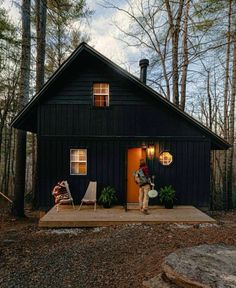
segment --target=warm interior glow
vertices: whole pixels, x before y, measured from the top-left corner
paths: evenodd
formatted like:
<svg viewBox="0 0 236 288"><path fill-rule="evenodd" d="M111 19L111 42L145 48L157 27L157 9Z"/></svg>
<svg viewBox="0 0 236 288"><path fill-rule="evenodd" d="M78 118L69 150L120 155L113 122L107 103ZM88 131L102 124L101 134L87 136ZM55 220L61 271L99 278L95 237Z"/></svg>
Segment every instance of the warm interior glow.
<svg viewBox="0 0 236 288"><path fill-rule="evenodd" d="M107 83L94 83L93 86L93 90L94 106L97 107L108 107L109 105L109 84Z"/></svg>
<svg viewBox="0 0 236 288"><path fill-rule="evenodd" d="M71 161L70 170L70 174L73 175L86 175L87 173L87 150L85 149L71 149L70 152L70 163Z"/></svg>
<svg viewBox="0 0 236 288"><path fill-rule="evenodd" d="M152 158L153 156L154 158L155 151L155 147L152 145L150 145L149 147L148 145L147 152L148 157Z"/></svg>
<svg viewBox="0 0 236 288"><path fill-rule="evenodd" d="M161 153L159 159L160 163L165 166L166 166L170 165L173 161L173 156L167 151L165 151Z"/></svg>

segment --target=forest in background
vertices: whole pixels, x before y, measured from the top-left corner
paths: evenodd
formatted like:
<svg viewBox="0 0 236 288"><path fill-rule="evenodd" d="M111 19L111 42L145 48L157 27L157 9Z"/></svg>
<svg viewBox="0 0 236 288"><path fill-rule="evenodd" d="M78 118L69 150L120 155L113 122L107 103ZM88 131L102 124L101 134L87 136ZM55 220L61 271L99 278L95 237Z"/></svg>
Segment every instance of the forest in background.
<svg viewBox="0 0 236 288"><path fill-rule="evenodd" d="M211 184L212 191L211 200L211 209L231 209L236 207L235 108L236 78L236 0L181 0L177 1L167 0L127 0L122 6L116 5L119 1L104 1L100 4L106 9L111 9L119 12L125 20L121 22L114 20L115 29L119 30L121 39L127 46L138 48L150 61L150 72L148 76L148 84L181 109L197 119L232 145L228 151L216 151L212 153L211 167L212 171ZM93 12L88 6L85 0L28 0L16 1L22 14L22 27L18 27L14 21L9 17L2 0L0 0L0 191L12 198L18 206L22 206L22 194L30 201L33 201L36 182L36 160L37 143L35 135L27 133L27 143L25 135L9 126L15 116L37 91L39 91L43 84L83 40L89 43L89 35L82 33L80 26L84 21L88 23L93 16ZM27 161L26 168L26 176L23 172L24 157Z"/></svg>

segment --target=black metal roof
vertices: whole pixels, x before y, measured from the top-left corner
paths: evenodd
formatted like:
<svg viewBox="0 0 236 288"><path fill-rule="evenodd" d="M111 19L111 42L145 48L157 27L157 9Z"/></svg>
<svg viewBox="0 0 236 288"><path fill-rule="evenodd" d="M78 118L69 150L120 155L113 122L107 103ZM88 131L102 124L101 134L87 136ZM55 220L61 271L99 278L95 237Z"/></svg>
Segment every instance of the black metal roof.
<svg viewBox="0 0 236 288"><path fill-rule="evenodd" d="M141 82L138 78L128 72L97 51L86 43L82 42L78 47L64 62L54 73L44 85L41 89L31 100L16 116L13 120L11 124L14 128L28 130L21 124L26 122L30 113L34 107L36 107L42 97L51 86L56 82L58 78L74 61L79 55L82 51L86 51L94 56L124 77L142 89L146 92L150 94L164 104L170 109L174 112L178 114L187 121L193 125L199 128L205 134L209 136L216 149L228 149L231 145L226 141L213 132L201 123L195 119L185 112L180 109L157 92L145 84Z"/></svg>

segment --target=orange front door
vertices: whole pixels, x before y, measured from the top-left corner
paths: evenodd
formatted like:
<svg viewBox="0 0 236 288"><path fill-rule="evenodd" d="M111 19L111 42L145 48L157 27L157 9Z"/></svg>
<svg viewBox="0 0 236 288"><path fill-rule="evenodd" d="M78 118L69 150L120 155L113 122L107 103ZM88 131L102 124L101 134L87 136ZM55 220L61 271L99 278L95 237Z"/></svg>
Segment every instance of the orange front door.
<svg viewBox="0 0 236 288"><path fill-rule="evenodd" d="M135 183L133 174L134 172L135 171L139 169L139 162L141 158L146 158L146 152L144 149L140 148L130 148L132 149L128 149L128 155L127 174L127 202L130 203L138 203L138 198L139 192L138 194L139 189L138 185Z"/></svg>

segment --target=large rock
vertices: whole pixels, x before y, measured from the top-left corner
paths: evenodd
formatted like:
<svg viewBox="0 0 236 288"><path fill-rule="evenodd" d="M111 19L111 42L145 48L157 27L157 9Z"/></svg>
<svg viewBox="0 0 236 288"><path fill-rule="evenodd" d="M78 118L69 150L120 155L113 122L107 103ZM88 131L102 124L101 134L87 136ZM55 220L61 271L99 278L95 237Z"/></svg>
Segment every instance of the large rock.
<svg viewBox="0 0 236 288"><path fill-rule="evenodd" d="M195 247L180 249L166 257L162 265L164 279L165 278L170 281L178 287L191 288L197 287L206 288L236 288L236 247L220 245L202 245ZM160 277L155 277L144 283L143 283L145 287L160 288Z"/></svg>
<svg viewBox="0 0 236 288"><path fill-rule="evenodd" d="M166 257L162 267L163 268L163 272L169 280L181 287L200 287L204 288L217 287L221 288L225 287L230 288L236 287L236 247L219 245L203 245L195 247L187 248L178 250Z"/></svg>
<svg viewBox="0 0 236 288"><path fill-rule="evenodd" d="M159 275L149 280L145 281L143 281L143 287L152 288L175 288L176 286L171 284L171 283L168 282L163 279L161 274L159 274Z"/></svg>

